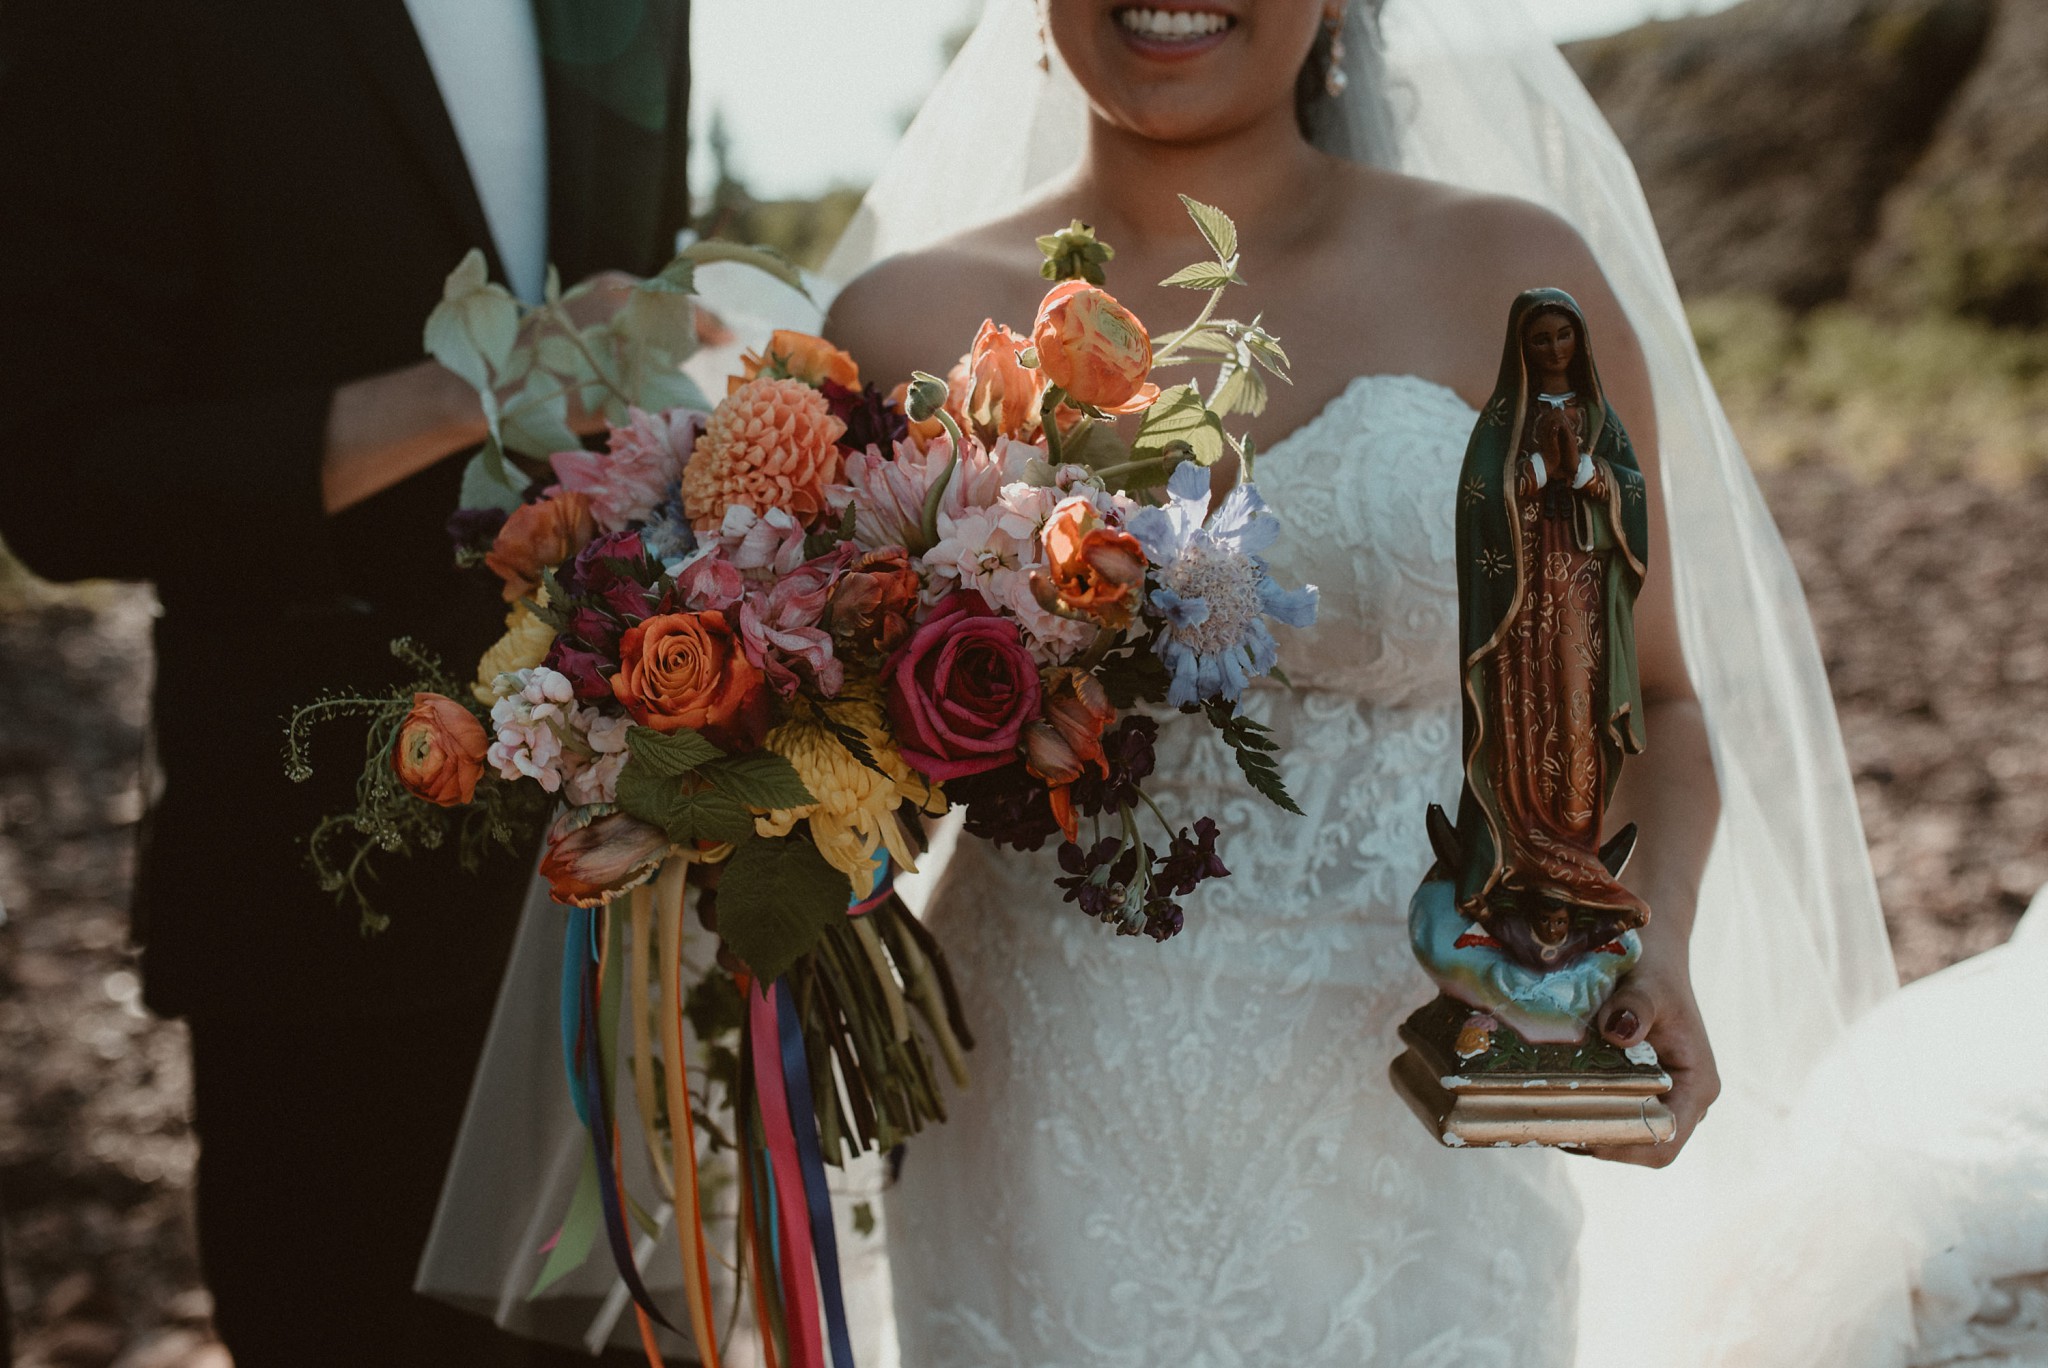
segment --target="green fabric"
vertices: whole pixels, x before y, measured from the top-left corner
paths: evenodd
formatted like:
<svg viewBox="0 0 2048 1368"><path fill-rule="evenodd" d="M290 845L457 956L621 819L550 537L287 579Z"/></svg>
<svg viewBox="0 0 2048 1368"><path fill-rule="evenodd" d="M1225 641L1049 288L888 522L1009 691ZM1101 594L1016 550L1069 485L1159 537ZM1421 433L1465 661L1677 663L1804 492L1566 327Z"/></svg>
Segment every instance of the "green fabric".
<svg viewBox="0 0 2048 1368"><path fill-rule="evenodd" d="M1647 490L1632 446L1601 385L1582 311L1569 294L1557 289L1535 289L1518 296L1511 311L1497 383L1471 436L1458 481L1456 525L1464 695L1463 746L1465 780L1457 823L1462 866L1456 873L1459 905L1470 913L1500 877L1502 813L1491 782L1494 737L1484 722L1500 639L1521 599L1518 505L1510 475L1531 397L1521 338L1526 321L1537 312L1563 311L1577 324L1579 343L1573 370L1574 388L1594 417L1592 455L1607 468L1611 494L1604 508L1579 500L1580 533L1595 550L1608 551L1605 592L1608 633L1602 698L1598 701L1608 794L1619 775L1621 755L1643 750L1640 687L1634 645L1633 612L1648 548ZM1574 471L1550 473L1569 482Z"/></svg>

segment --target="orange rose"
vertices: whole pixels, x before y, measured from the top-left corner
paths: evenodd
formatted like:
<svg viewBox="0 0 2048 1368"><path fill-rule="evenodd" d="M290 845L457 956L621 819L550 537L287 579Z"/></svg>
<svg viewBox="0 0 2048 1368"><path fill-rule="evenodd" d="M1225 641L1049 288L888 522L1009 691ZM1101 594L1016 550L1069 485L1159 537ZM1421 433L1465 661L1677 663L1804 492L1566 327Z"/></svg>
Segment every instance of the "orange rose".
<svg viewBox="0 0 2048 1368"><path fill-rule="evenodd" d="M1139 319L1108 293L1079 279L1058 283L1043 299L1031 337L1043 376L1079 402L1114 412L1133 412L1148 406L1159 392L1146 381L1153 360L1150 339Z"/></svg>
<svg viewBox="0 0 2048 1368"><path fill-rule="evenodd" d="M402 725L391 756L394 771L404 787L416 797L444 807L464 806L472 800L485 760L489 740L480 722L469 710L453 700L437 693L414 693L412 707Z"/></svg>
<svg viewBox="0 0 2048 1368"><path fill-rule="evenodd" d="M1057 505L1041 533L1048 570L1034 574L1032 586L1041 603L1051 611L1087 618L1118 632L1128 625L1138 604L1147 563L1138 542L1128 534L1107 526L1086 496L1074 496Z"/></svg>
<svg viewBox="0 0 2048 1368"><path fill-rule="evenodd" d="M598 534L588 496L577 492L568 492L514 509L499 532L484 562L505 581L503 597L509 603L531 595L539 588L541 570L558 565L584 548Z"/></svg>
<svg viewBox="0 0 2048 1368"><path fill-rule="evenodd" d="M849 354L820 338L791 330L775 330L762 354L744 353L741 359L742 374L728 379L728 394L749 380L765 376L769 378L793 378L817 387L828 379L849 389L858 389L860 385L857 365Z"/></svg>
<svg viewBox="0 0 2048 1368"><path fill-rule="evenodd" d="M1052 810L1068 841L1078 841L1078 821L1071 799L1070 786L1090 764L1106 779L1110 771L1100 737L1117 716L1100 681L1085 671L1064 666L1047 674L1044 685L1043 719L1025 728L1024 741L1027 771L1048 783Z"/></svg>
<svg viewBox="0 0 2048 1368"><path fill-rule="evenodd" d="M985 319L966 361L967 390L960 405L963 424L989 445L1000 435L1029 441L1040 428L1040 411L1046 386L1045 374L1036 368L1022 365L1018 357L1031 342L1008 328Z"/></svg>
<svg viewBox="0 0 2048 1368"><path fill-rule="evenodd" d="M738 638L720 611L659 615L627 629L620 642L621 669L609 680L614 696L638 722L661 732L693 729L727 750L751 750L759 747L768 723L768 700L763 673L745 658Z"/></svg>

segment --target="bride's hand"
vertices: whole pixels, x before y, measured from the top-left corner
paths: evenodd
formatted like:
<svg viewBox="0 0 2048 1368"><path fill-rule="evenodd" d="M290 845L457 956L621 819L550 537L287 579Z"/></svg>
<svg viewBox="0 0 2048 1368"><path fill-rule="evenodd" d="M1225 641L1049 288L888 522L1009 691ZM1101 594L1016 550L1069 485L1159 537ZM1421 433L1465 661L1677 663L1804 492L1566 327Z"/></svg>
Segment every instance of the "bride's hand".
<svg viewBox="0 0 2048 1368"><path fill-rule="evenodd" d="M1656 1145L1595 1147L1580 1151L1602 1159L1662 1168L1675 1159L1721 1090L1713 1054L1682 956L1665 958L1654 968L1650 957L1621 983L1600 1018L1603 1038L1624 1049L1648 1038L1674 1085L1665 1099L1677 1123L1672 1140Z"/></svg>

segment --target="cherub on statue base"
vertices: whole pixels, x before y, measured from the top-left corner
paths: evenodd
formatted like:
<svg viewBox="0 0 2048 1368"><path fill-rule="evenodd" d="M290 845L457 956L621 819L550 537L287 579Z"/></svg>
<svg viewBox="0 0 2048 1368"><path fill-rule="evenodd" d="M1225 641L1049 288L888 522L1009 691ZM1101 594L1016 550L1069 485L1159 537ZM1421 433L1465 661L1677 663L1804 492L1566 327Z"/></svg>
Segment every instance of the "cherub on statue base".
<svg viewBox="0 0 2048 1368"><path fill-rule="evenodd" d="M1603 822L1625 757L1644 749L1632 612L1647 564L1647 492L1624 428L1603 395L1578 305L1561 290L1531 290L1514 301L1498 386L1474 429L1457 492L1464 777L1457 822L1432 804L1426 821L1435 862L1410 903L1410 942L1441 994L1400 1028L1408 1048L1391 1066L1396 1087L1445 1145L1630 1145L1670 1139L1674 1120L1660 1098L1672 1085L1647 1043L1622 1051L1589 1028L1614 988L1644 953L1638 933L1651 910L1619 880L1638 833L1631 823L1602 845Z"/></svg>

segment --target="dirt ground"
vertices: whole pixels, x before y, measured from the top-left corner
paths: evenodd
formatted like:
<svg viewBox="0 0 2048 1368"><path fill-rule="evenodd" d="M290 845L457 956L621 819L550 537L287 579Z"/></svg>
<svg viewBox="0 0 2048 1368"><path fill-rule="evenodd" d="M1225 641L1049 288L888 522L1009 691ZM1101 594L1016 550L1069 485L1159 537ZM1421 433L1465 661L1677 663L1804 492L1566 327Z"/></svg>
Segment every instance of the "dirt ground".
<svg viewBox="0 0 2048 1368"><path fill-rule="evenodd" d="M0 613L0 1061L0 1203L18 1368L228 1368L224 1353L206 1340L207 1298L199 1285L187 1204L196 1150L187 1126L188 1077L181 1026L154 1021L141 1010L123 912L134 825L144 805L137 778L146 717L148 594L120 588ZM1770 473L1764 482L1807 584L1839 705L1878 878L1903 974L1914 978L2003 941L2034 890L2048 880L2048 749L2039 732L2048 711L2048 612L2034 596L2048 579L2048 482L2012 490L1965 483L1864 482L1818 464Z"/></svg>

